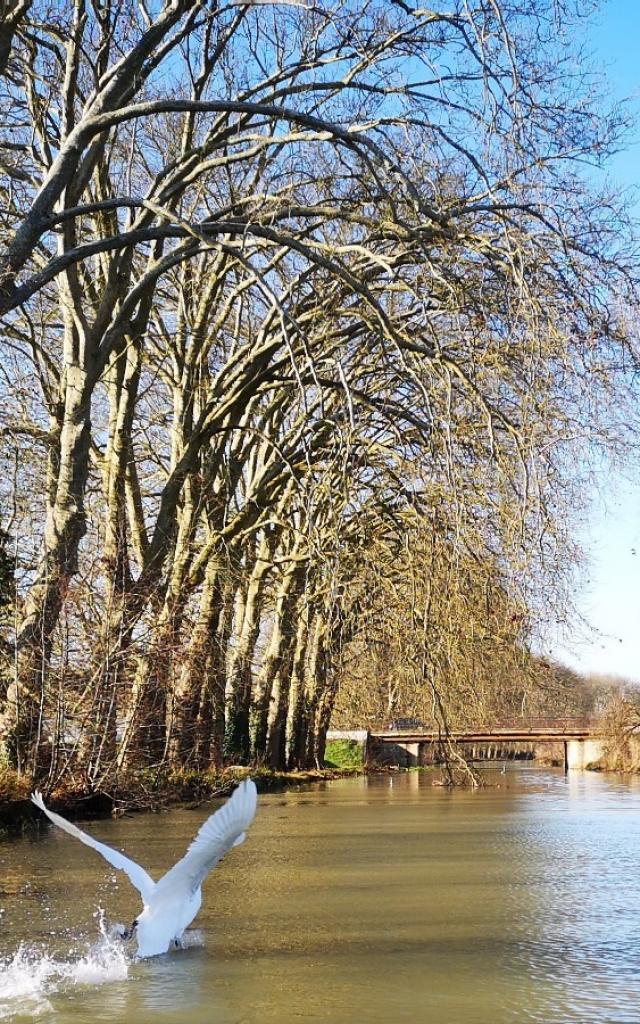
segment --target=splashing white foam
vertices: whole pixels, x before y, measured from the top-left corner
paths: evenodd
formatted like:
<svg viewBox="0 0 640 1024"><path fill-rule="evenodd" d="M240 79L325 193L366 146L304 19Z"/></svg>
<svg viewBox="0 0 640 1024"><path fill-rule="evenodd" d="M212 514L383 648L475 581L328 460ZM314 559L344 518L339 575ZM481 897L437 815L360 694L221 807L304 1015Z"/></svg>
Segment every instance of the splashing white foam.
<svg viewBox="0 0 640 1024"><path fill-rule="evenodd" d="M4 1019L13 1015L19 1009L22 1013L36 1016L40 1013L51 1009L46 994L48 983L57 968L54 961L34 950L29 950L21 946L10 960L0 963L0 1019Z"/></svg>
<svg viewBox="0 0 640 1024"><path fill-rule="evenodd" d="M64 960L56 959L35 948L29 949L22 944L11 958L0 960L0 1019L6 1019L17 1013L37 1017L53 1009L48 997L67 988L79 985L89 985L94 986L127 979L129 971L129 961L121 942L108 932L101 912L99 921L100 939L82 955Z"/></svg>

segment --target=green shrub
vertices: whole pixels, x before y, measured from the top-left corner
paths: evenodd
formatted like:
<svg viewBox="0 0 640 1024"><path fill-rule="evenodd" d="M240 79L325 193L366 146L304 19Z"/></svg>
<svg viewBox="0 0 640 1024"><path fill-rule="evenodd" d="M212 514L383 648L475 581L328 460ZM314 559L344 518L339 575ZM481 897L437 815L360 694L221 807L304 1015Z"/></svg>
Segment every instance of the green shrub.
<svg viewBox="0 0 640 1024"><path fill-rule="evenodd" d="M327 741L325 755L325 764L327 767L344 768L358 768L363 766L363 748L361 743L356 740L344 739Z"/></svg>

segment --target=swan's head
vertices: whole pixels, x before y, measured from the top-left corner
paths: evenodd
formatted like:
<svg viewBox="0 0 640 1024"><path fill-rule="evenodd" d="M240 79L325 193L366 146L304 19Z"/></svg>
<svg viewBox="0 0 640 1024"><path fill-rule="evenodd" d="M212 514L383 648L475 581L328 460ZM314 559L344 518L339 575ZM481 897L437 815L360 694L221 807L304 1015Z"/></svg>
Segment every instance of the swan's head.
<svg viewBox="0 0 640 1024"><path fill-rule="evenodd" d="M123 927L118 928L120 938L125 941L126 941L132 938L135 932L138 925L137 918L128 929Z"/></svg>

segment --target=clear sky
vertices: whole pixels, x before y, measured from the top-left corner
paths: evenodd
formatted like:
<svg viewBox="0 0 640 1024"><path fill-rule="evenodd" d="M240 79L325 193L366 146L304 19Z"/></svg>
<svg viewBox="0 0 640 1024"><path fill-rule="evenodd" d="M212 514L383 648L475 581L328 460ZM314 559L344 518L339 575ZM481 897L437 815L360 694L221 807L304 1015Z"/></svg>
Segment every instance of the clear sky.
<svg viewBox="0 0 640 1024"><path fill-rule="evenodd" d="M640 466L637 485L622 479L613 472L604 481L604 498L595 499L583 540L590 562L584 587L577 597L577 607L597 632L589 639L575 637L567 646L558 646L555 653L560 658L577 669L620 675L640 681ZM639 117L627 150L617 155L610 166L613 179L623 185L640 186L640 0L609 0L595 20L587 41L596 61L606 70L613 98L631 97Z"/></svg>

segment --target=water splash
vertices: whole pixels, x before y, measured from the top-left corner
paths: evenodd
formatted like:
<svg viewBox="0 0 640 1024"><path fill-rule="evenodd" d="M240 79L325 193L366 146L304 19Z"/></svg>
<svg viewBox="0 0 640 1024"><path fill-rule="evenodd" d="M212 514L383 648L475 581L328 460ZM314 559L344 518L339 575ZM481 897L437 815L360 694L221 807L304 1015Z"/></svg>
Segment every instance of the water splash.
<svg viewBox="0 0 640 1024"><path fill-rule="evenodd" d="M18 1012L22 1015L37 1017L52 1010L49 997L79 985L95 986L124 980L128 977L130 962L122 943L116 936L113 929L107 929L102 911L99 915L100 938L81 955L71 956L67 959L57 959L36 948L29 948L22 943L12 957L0 959L0 1020L7 1019Z"/></svg>

